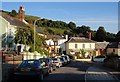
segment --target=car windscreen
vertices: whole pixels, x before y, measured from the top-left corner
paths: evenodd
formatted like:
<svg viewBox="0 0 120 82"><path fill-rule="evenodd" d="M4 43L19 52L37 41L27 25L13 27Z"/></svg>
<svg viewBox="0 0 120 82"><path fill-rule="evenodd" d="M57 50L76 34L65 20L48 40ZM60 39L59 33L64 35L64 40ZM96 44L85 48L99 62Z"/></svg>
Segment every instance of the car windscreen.
<svg viewBox="0 0 120 82"><path fill-rule="evenodd" d="M49 61L50 60L46 58L42 58L41 60L48 63Z"/></svg>
<svg viewBox="0 0 120 82"><path fill-rule="evenodd" d="M105 56L97 56L94 58L105 58Z"/></svg>
<svg viewBox="0 0 120 82"><path fill-rule="evenodd" d="M64 61L64 59L62 58L59 59L62 61Z"/></svg>
<svg viewBox="0 0 120 82"><path fill-rule="evenodd" d="M37 60L26 60L22 62L19 66L20 67L38 67L40 64L41 63Z"/></svg>

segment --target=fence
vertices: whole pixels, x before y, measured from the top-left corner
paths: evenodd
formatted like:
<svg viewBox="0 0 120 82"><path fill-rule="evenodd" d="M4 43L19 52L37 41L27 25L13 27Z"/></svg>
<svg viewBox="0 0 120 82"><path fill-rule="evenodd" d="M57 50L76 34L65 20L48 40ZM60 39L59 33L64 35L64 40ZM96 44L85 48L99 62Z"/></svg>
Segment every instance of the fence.
<svg viewBox="0 0 120 82"><path fill-rule="evenodd" d="M1 69L2 67L1 72L2 70L1 74L2 82L6 82L6 81L8 78L10 73L9 69L10 69L17 66L19 64L24 60L31 59L39 59L43 57L44 56L42 56L39 54L35 55L32 53L18 55L14 53L4 53L0 56L2 61L1 62L2 64Z"/></svg>

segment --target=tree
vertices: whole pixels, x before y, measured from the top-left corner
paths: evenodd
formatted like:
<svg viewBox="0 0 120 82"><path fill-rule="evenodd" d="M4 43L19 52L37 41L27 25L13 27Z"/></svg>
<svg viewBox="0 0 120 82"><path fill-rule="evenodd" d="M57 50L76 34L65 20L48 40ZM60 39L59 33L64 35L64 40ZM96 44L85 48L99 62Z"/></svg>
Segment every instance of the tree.
<svg viewBox="0 0 120 82"><path fill-rule="evenodd" d="M115 37L117 41L120 41L120 30L116 35Z"/></svg>
<svg viewBox="0 0 120 82"><path fill-rule="evenodd" d="M97 31L95 37L96 42L97 41L100 41L101 42L106 40L106 32L104 28L105 27L100 26Z"/></svg>
<svg viewBox="0 0 120 82"><path fill-rule="evenodd" d="M76 28L76 24L72 22L69 22L68 26L71 30L72 29Z"/></svg>
<svg viewBox="0 0 120 82"><path fill-rule="evenodd" d="M17 14L16 10L12 10L10 13L10 14L12 17L16 17L17 15Z"/></svg>

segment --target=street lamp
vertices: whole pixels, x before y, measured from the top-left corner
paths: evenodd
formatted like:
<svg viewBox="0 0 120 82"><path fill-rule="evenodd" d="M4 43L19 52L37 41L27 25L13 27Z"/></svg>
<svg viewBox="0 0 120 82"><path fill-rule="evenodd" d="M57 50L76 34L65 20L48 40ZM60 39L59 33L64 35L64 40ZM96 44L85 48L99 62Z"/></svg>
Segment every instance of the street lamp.
<svg viewBox="0 0 120 82"><path fill-rule="evenodd" d="M55 53L56 48L55 48L57 40L55 39L57 38L53 38L54 46L54 57L55 55L56 51Z"/></svg>
<svg viewBox="0 0 120 82"><path fill-rule="evenodd" d="M34 56L35 54L35 43L36 45L35 41L35 37L36 33L35 34L36 30L36 22L41 19L39 18L35 20L34 23ZM36 60L36 55L35 58Z"/></svg>

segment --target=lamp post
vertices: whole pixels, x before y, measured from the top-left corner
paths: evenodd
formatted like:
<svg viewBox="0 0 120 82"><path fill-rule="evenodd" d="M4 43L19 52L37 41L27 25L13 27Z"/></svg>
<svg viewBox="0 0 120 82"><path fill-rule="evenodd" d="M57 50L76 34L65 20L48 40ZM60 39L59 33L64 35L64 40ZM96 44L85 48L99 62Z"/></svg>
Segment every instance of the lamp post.
<svg viewBox="0 0 120 82"><path fill-rule="evenodd" d="M36 32L35 34L36 30L36 22L41 19L39 18L35 20L34 23L34 52L35 58L36 60L35 48L36 43L35 41L36 37L35 39Z"/></svg>
<svg viewBox="0 0 120 82"><path fill-rule="evenodd" d="M54 47L54 55L55 57L55 53L56 47L55 49L56 44L54 43L56 43L56 39L54 38L53 37Z"/></svg>

